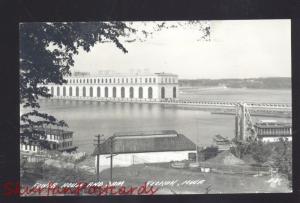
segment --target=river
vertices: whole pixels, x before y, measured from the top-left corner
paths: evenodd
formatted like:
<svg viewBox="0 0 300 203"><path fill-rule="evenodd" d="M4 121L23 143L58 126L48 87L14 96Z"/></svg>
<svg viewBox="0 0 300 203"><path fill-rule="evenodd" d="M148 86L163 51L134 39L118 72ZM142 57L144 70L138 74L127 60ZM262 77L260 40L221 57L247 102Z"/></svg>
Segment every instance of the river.
<svg viewBox="0 0 300 203"><path fill-rule="evenodd" d="M78 146L80 151L91 153L94 148L93 142L95 134L103 134L107 137L113 135L114 132L148 130L162 130L173 129L185 135L193 141L201 145L208 145L212 144L213 135L220 134L231 139L234 135L234 116L230 115L223 115L211 114L207 111L202 111L198 109L185 108L171 105L151 104L117 103L90 101L45 100L40 100L41 107L40 111L49 113L55 116L59 119L63 119L68 123L70 130L74 131L74 145ZM221 88L196 88L186 87L179 89L181 99L185 98L203 100L212 100L261 102L284 103L291 103L291 90L261 90ZM276 118L276 120L283 121L290 121L290 119L284 118ZM265 118L259 117L253 117L254 121Z"/></svg>

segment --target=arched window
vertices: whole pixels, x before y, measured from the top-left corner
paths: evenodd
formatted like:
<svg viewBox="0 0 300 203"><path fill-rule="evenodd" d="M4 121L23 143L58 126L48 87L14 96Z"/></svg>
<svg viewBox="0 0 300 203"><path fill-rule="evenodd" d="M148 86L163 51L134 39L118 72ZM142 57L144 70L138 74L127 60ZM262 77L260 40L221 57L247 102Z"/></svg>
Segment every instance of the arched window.
<svg viewBox="0 0 300 203"><path fill-rule="evenodd" d="M113 83L115 83L115 77L113 80Z"/></svg>
<svg viewBox="0 0 300 203"><path fill-rule="evenodd" d="M135 83L137 83L137 78L135 78Z"/></svg>
<svg viewBox="0 0 300 203"><path fill-rule="evenodd" d="M125 96L125 88L123 87L121 87L121 97L124 98Z"/></svg>
<svg viewBox="0 0 300 203"><path fill-rule="evenodd" d="M148 90L148 98L151 99L152 99L153 95L152 97L152 87L149 87Z"/></svg>
<svg viewBox="0 0 300 203"><path fill-rule="evenodd" d="M128 78L126 78L126 83L128 83Z"/></svg>
<svg viewBox="0 0 300 203"><path fill-rule="evenodd" d="M76 87L76 95L78 98L79 94L79 87Z"/></svg>
<svg viewBox="0 0 300 203"><path fill-rule="evenodd" d="M134 96L134 88L132 87L130 87L130 98L133 98Z"/></svg>
<svg viewBox="0 0 300 203"><path fill-rule="evenodd" d="M83 87L83 97L86 97L86 89L87 88Z"/></svg>
<svg viewBox="0 0 300 203"><path fill-rule="evenodd" d="M176 98L176 87L173 87L173 98Z"/></svg>
<svg viewBox="0 0 300 203"><path fill-rule="evenodd" d="M124 78L122 78L122 83L124 83Z"/></svg>
<svg viewBox="0 0 300 203"><path fill-rule="evenodd" d="M54 94L54 87L51 87L51 93L53 97Z"/></svg>
<svg viewBox="0 0 300 203"><path fill-rule="evenodd" d="M96 79L94 79L94 83L96 83Z"/></svg>
<svg viewBox="0 0 300 203"><path fill-rule="evenodd" d="M88 78L87 80L86 80L88 84L89 82Z"/></svg>
<svg viewBox="0 0 300 203"><path fill-rule="evenodd" d="M145 83L147 83L147 78L145 78Z"/></svg>
<svg viewBox="0 0 300 203"><path fill-rule="evenodd" d="M105 83L107 83L107 77L105 80Z"/></svg>
<svg viewBox="0 0 300 203"><path fill-rule="evenodd" d="M165 97L165 88L163 86L161 89L161 98L164 99Z"/></svg>
<svg viewBox="0 0 300 203"><path fill-rule="evenodd" d="M109 83L112 83L112 81L113 80L109 79Z"/></svg>
<svg viewBox="0 0 300 203"><path fill-rule="evenodd" d="M143 88L141 87L139 87L139 98L143 98Z"/></svg>
<svg viewBox="0 0 300 203"><path fill-rule="evenodd" d="M149 79L149 83L153 82L152 81L150 77Z"/></svg>
<svg viewBox="0 0 300 203"><path fill-rule="evenodd" d="M98 85L100 83L100 79L98 79Z"/></svg>
<svg viewBox="0 0 300 203"><path fill-rule="evenodd" d="M153 78L153 83L156 83L156 78Z"/></svg>
<svg viewBox="0 0 300 203"><path fill-rule="evenodd" d="M105 87L105 97L108 97L108 87Z"/></svg>
<svg viewBox="0 0 300 203"><path fill-rule="evenodd" d="M120 83L120 79L118 77L117 82Z"/></svg>
<svg viewBox="0 0 300 203"><path fill-rule="evenodd" d="M69 87L69 96L72 96L72 87Z"/></svg>
<svg viewBox="0 0 300 203"><path fill-rule="evenodd" d="M104 83L104 79L102 77L101 83Z"/></svg>
<svg viewBox="0 0 300 203"><path fill-rule="evenodd" d="M93 87L90 87L90 97L93 97Z"/></svg>
<svg viewBox="0 0 300 203"><path fill-rule="evenodd" d="M91 78L90 81L91 85L93 81L92 80Z"/></svg>
<svg viewBox="0 0 300 203"><path fill-rule="evenodd" d="M100 87L97 87L97 97L100 97L101 93L101 91Z"/></svg>
<svg viewBox="0 0 300 203"><path fill-rule="evenodd" d="M116 95L116 87L113 87L113 96L115 99Z"/></svg>
<svg viewBox="0 0 300 203"><path fill-rule="evenodd" d="M57 96L60 96L60 89L61 88L57 87Z"/></svg>
<svg viewBox="0 0 300 203"><path fill-rule="evenodd" d="M66 96L66 87L64 85L63 90L63 96Z"/></svg>
<svg viewBox="0 0 300 203"><path fill-rule="evenodd" d="M133 78L131 78L131 83L133 83Z"/></svg>
<svg viewBox="0 0 300 203"><path fill-rule="evenodd" d="M83 79L83 83L85 83L85 79Z"/></svg>

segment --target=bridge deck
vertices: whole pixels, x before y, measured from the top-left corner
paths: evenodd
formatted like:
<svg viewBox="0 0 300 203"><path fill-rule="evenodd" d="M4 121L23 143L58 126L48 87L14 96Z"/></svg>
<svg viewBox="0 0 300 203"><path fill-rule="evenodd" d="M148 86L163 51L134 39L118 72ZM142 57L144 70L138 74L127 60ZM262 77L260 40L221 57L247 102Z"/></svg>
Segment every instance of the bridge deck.
<svg viewBox="0 0 300 203"><path fill-rule="evenodd" d="M223 101L194 101L190 100L172 99L159 100L155 99L143 99L121 98L108 98L86 97L66 97L60 96L62 97L52 97L52 99L74 100L93 101L111 102L136 103L143 103L162 104L177 105L194 106L210 108L214 108L218 107L223 108L235 108L238 103L240 103L241 102ZM291 112L292 108L291 109L291 104L285 103L268 103L248 102L243 102L247 104L247 108L259 110L271 110L286 111Z"/></svg>

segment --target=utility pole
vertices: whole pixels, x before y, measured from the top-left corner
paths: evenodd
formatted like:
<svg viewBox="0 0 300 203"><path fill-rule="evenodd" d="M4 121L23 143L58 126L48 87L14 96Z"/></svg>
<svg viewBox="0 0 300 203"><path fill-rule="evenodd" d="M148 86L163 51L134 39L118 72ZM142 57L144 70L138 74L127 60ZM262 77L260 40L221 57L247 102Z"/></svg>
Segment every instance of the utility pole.
<svg viewBox="0 0 300 203"><path fill-rule="evenodd" d="M95 136L97 139L93 141L96 141L96 145L95 143L97 149L99 150L96 156L97 158L97 164L96 169L97 178L98 182L100 178L99 176L99 172L100 158L100 146L102 139L101 141L101 137L105 136L102 134L103 135L97 134L99 135L95 135Z"/></svg>
<svg viewBox="0 0 300 203"><path fill-rule="evenodd" d="M196 130L197 128L196 133L196 163L200 162L199 161L198 148L198 138L199 136L198 132L199 134L198 125L198 121L196 118Z"/></svg>
<svg viewBox="0 0 300 203"><path fill-rule="evenodd" d="M110 142L111 146L110 153L111 151L110 158L110 184L112 184L113 177L112 176L113 170L112 172L113 168L113 135L110 140L111 144Z"/></svg>

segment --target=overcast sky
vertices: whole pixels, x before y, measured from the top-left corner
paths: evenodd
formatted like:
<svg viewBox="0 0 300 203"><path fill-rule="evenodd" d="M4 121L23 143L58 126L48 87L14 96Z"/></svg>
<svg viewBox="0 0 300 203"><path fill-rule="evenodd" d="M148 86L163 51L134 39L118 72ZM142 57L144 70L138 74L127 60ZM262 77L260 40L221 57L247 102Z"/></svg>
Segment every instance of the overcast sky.
<svg viewBox="0 0 300 203"><path fill-rule="evenodd" d="M167 29L153 34L152 38L143 42L123 43L129 53L125 54L112 43L104 43L98 44L89 52L80 51L79 55L75 57L75 65L73 70L80 71L87 71L95 73L102 70L112 70L116 72L130 72L131 69L147 69L151 72L171 72L179 75L179 78L187 78L191 79L198 78L238 78L261 77L272 77L274 76L291 77L291 29L290 20L241 20L229 21L225 21L209 21L211 28L211 41L201 41L197 40L201 34L196 28L179 28Z"/></svg>

